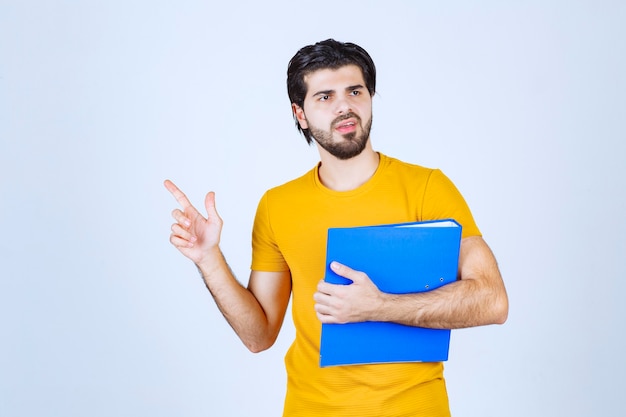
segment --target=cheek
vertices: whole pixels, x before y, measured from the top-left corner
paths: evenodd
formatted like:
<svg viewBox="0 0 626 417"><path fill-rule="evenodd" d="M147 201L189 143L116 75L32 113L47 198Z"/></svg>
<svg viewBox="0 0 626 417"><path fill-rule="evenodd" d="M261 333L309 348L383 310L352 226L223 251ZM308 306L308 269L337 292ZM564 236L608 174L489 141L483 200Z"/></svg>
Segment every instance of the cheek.
<svg viewBox="0 0 626 417"><path fill-rule="evenodd" d="M372 115L372 109L368 107L367 107L360 109L360 110L359 114L361 118L363 123L365 123L369 121L371 119Z"/></svg>
<svg viewBox="0 0 626 417"><path fill-rule="evenodd" d="M325 120L323 116L319 112L314 109L309 109L311 110L303 112L301 120L299 120L301 127L311 128L313 127L320 128L325 126Z"/></svg>

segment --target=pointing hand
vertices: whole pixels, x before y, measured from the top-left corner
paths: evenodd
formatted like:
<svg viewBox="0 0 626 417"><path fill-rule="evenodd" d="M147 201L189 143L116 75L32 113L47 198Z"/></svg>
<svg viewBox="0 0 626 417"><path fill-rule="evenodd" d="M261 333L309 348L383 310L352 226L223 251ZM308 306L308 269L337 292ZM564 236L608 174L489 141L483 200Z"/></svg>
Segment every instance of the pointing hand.
<svg viewBox="0 0 626 417"><path fill-rule="evenodd" d="M176 209L172 211L172 215L176 222L172 225L171 229L170 242L182 253L196 264L200 264L207 253L214 249L218 249L223 222L216 210L215 203L215 195L212 191L206 195L205 202L205 206L207 213L207 218L203 217L200 213L190 202L184 193L170 180L166 180L164 184L166 188L176 199L180 205L182 209Z"/></svg>

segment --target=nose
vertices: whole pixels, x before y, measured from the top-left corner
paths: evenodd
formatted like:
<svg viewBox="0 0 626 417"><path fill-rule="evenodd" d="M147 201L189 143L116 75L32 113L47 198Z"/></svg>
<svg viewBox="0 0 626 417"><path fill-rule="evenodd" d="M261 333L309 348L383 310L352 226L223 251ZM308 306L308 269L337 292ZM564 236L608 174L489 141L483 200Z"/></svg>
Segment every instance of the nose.
<svg viewBox="0 0 626 417"><path fill-rule="evenodd" d="M346 97L342 97L338 99L337 98L335 105L336 105L335 110L336 113L341 115L344 114L348 113L352 111L351 106L349 101Z"/></svg>

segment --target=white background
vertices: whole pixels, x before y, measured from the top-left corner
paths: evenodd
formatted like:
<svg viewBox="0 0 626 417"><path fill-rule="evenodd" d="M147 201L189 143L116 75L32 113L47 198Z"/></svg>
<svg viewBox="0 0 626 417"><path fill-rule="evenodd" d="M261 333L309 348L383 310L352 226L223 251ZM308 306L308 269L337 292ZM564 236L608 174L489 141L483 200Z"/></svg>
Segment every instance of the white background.
<svg viewBox="0 0 626 417"><path fill-rule="evenodd" d="M454 416L623 416L625 286L626 134L626 5L618 1L316 1L312 2L110 1L0 1L0 416L277 416L281 413L285 382L283 356L294 334L289 321L273 349L256 355L248 352L222 318L191 263L169 245L170 212L177 205L161 184L171 177L200 208L206 191L216 190L218 209L224 218L223 251L241 281L248 280L251 224L262 192L309 170L319 158L294 128L285 86L286 63L300 47L329 37L361 44L375 59L379 73L372 138L375 149L410 162L442 169L459 186L500 263L510 297L510 317L505 325L454 331L446 375Z"/></svg>

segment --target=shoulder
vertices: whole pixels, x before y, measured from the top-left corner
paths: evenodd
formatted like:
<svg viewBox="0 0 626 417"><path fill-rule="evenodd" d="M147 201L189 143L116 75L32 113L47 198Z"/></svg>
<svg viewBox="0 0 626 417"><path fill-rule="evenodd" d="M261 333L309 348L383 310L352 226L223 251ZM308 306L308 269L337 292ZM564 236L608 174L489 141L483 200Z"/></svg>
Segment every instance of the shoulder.
<svg viewBox="0 0 626 417"><path fill-rule="evenodd" d="M381 167L386 170L391 172L400 173L404 173L412 175L418 175L429 176L432 172L438 169L427 167L413 163L406 162L397 158L391 157L381 153L380 155L381 161Z"/></svg>
<svg viewBox="0 0 626 417"><path fill-rule="evenodd" d="M315 181L314 181L316 173L317 168L315 167L299 177L293 179L284 183L271 188L266 191L266 194L273 196L277 196L289 194L297 191L309 188L314 186Z"/></svg>
<svg viewBox="0 0 626 417"><path fill-rule="evenodd" d="M260 204L266 205L268 209L271 207L288 207L296 201L300 200L308 195L311 195L316 186L315 183L315 179L317 167L314 167L299 177L296 178L266 190L261 199Z"/></svg>
<svg viewBox="0 0 626 417"><path fill-rule="evenodd" d="M408 162L381 154L381 175L385 178L385 182L398 182L410 187L418 187L418 189L422 189L430 184L432 176L443 176L443 174L439 169L427 167L413 163Z"/></svg>

